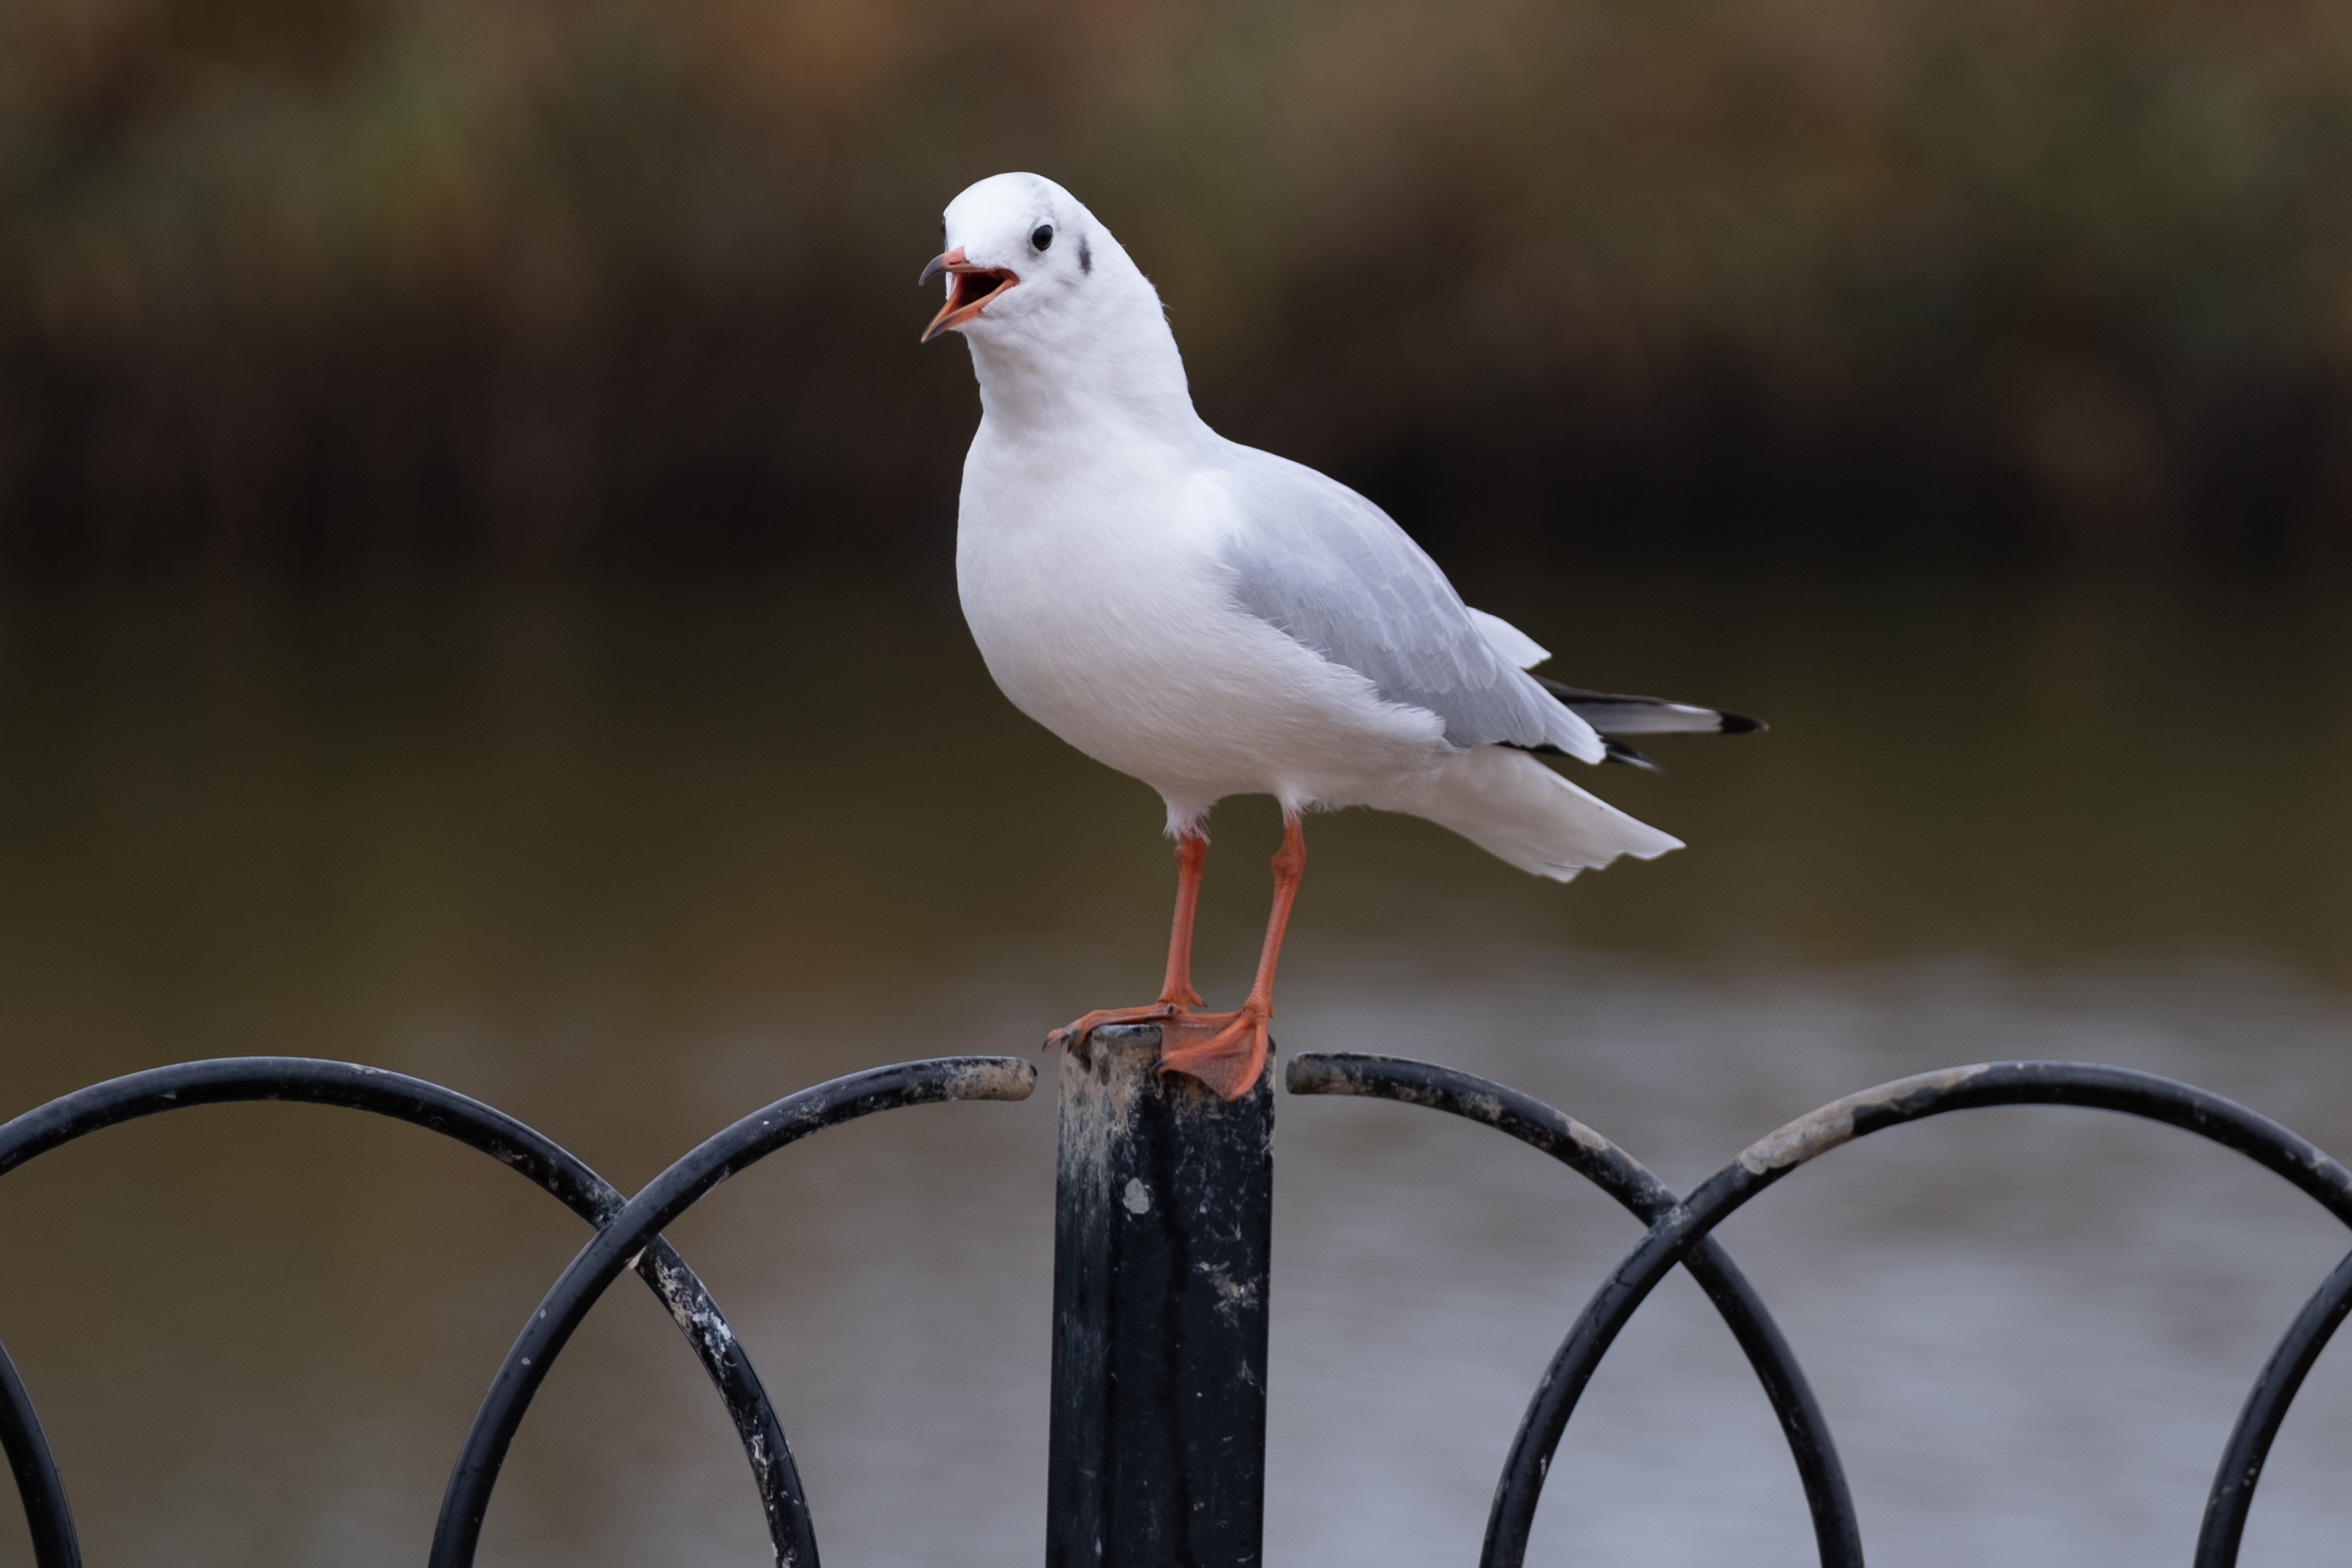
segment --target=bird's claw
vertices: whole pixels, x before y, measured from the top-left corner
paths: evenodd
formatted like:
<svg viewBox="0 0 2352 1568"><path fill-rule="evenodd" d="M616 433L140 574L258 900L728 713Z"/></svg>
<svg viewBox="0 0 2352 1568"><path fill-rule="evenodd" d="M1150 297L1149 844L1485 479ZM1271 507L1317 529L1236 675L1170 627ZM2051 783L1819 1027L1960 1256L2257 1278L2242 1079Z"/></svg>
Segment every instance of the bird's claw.
<svg viewBox="0 0 2352 1568"><path fill-rule="evenodd" d="M1180 1017L1181 1010L1177 1003L1164 999L1144 1007L1093 1010L1066 1025L1051 1031L1045 1038L1046 1049L1072 1049L1082 1043L1097 1028L1160 1022Z"/></svg>

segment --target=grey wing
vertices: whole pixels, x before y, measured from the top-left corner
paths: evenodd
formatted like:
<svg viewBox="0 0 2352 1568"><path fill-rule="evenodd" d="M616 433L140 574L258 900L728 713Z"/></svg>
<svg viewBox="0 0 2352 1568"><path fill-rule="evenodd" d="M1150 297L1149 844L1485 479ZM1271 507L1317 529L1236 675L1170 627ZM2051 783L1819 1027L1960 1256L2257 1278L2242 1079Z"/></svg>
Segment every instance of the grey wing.
<svg viewBox="0 0 2352 1568"><path fill-rule="evenodd" d="M1227 443L1219 473L1239 518L1224 551L1239 605L1320 654L1369 678L1387 701L1424 708L1444 720L1447 742L1461 747L1502 743L1528 747L1554 747L1583 760L1600 761L1603 749L1591 727L1496 651L1443 572L1383 511L1345 486L1299 464Z"/></svg>

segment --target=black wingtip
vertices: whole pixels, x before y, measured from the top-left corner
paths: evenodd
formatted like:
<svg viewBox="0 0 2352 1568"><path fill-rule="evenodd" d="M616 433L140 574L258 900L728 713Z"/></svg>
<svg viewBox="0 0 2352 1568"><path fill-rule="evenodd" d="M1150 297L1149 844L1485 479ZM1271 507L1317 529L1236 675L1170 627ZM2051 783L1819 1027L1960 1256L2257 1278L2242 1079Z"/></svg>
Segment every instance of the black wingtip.
<svg viewBox="0 0 2352 1568"><path fill-rule="evenodd" d="M1664 773L1663 767L1646 755L1620 740L1604 737L1604 762L1629 766L1654 773Z"/></svg>
<svg viewBox="0 0 2352 1568"><path fill-rule="evenodd" d="M1725 734L1760 733L1769 731L1769 726L1765 721L1750 716L1717 709L1720 720L1718 732Z"/></svg>

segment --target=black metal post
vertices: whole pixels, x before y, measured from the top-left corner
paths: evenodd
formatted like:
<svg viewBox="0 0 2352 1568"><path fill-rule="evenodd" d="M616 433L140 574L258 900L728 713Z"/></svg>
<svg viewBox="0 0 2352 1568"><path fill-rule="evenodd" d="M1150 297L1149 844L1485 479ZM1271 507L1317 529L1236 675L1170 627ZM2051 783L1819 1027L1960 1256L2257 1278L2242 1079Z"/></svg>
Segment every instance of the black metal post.
<svg viewBox="0 0 2352 1568"><path fill-rule="evenodd" d="M1158 1029L1104 1029L1065 1054L1061 1071L1047 1568L1246 1568L1262 1561L1274 1103L1271 1064L1252 1092L1228 1104L1189 1076L1157 1073Z"/></svg>

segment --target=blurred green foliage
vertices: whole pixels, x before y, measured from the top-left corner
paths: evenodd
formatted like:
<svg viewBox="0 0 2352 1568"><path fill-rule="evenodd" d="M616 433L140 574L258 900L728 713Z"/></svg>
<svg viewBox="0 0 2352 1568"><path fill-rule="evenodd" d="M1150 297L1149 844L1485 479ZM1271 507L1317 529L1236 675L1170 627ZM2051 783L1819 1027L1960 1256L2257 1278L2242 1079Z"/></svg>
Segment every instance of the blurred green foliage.
<svg viewBox="0 0 2352 1568"><path fill-rule="evenodd" d="M959 352L913 345L928 303L909 287L955 190L1000 168L1034 168L1073 187L1160 280L1213 421L1357 480L1416 527L1515 548L1823 537L1847 546L2327 558L2352 542L2352 11L2336 0L1545 0L950 5L929 0L16 0L0 11L0 560L136 571L494 562L522 570L588 559L729 564L816 553L934 554L973 404Z"/></svg>

